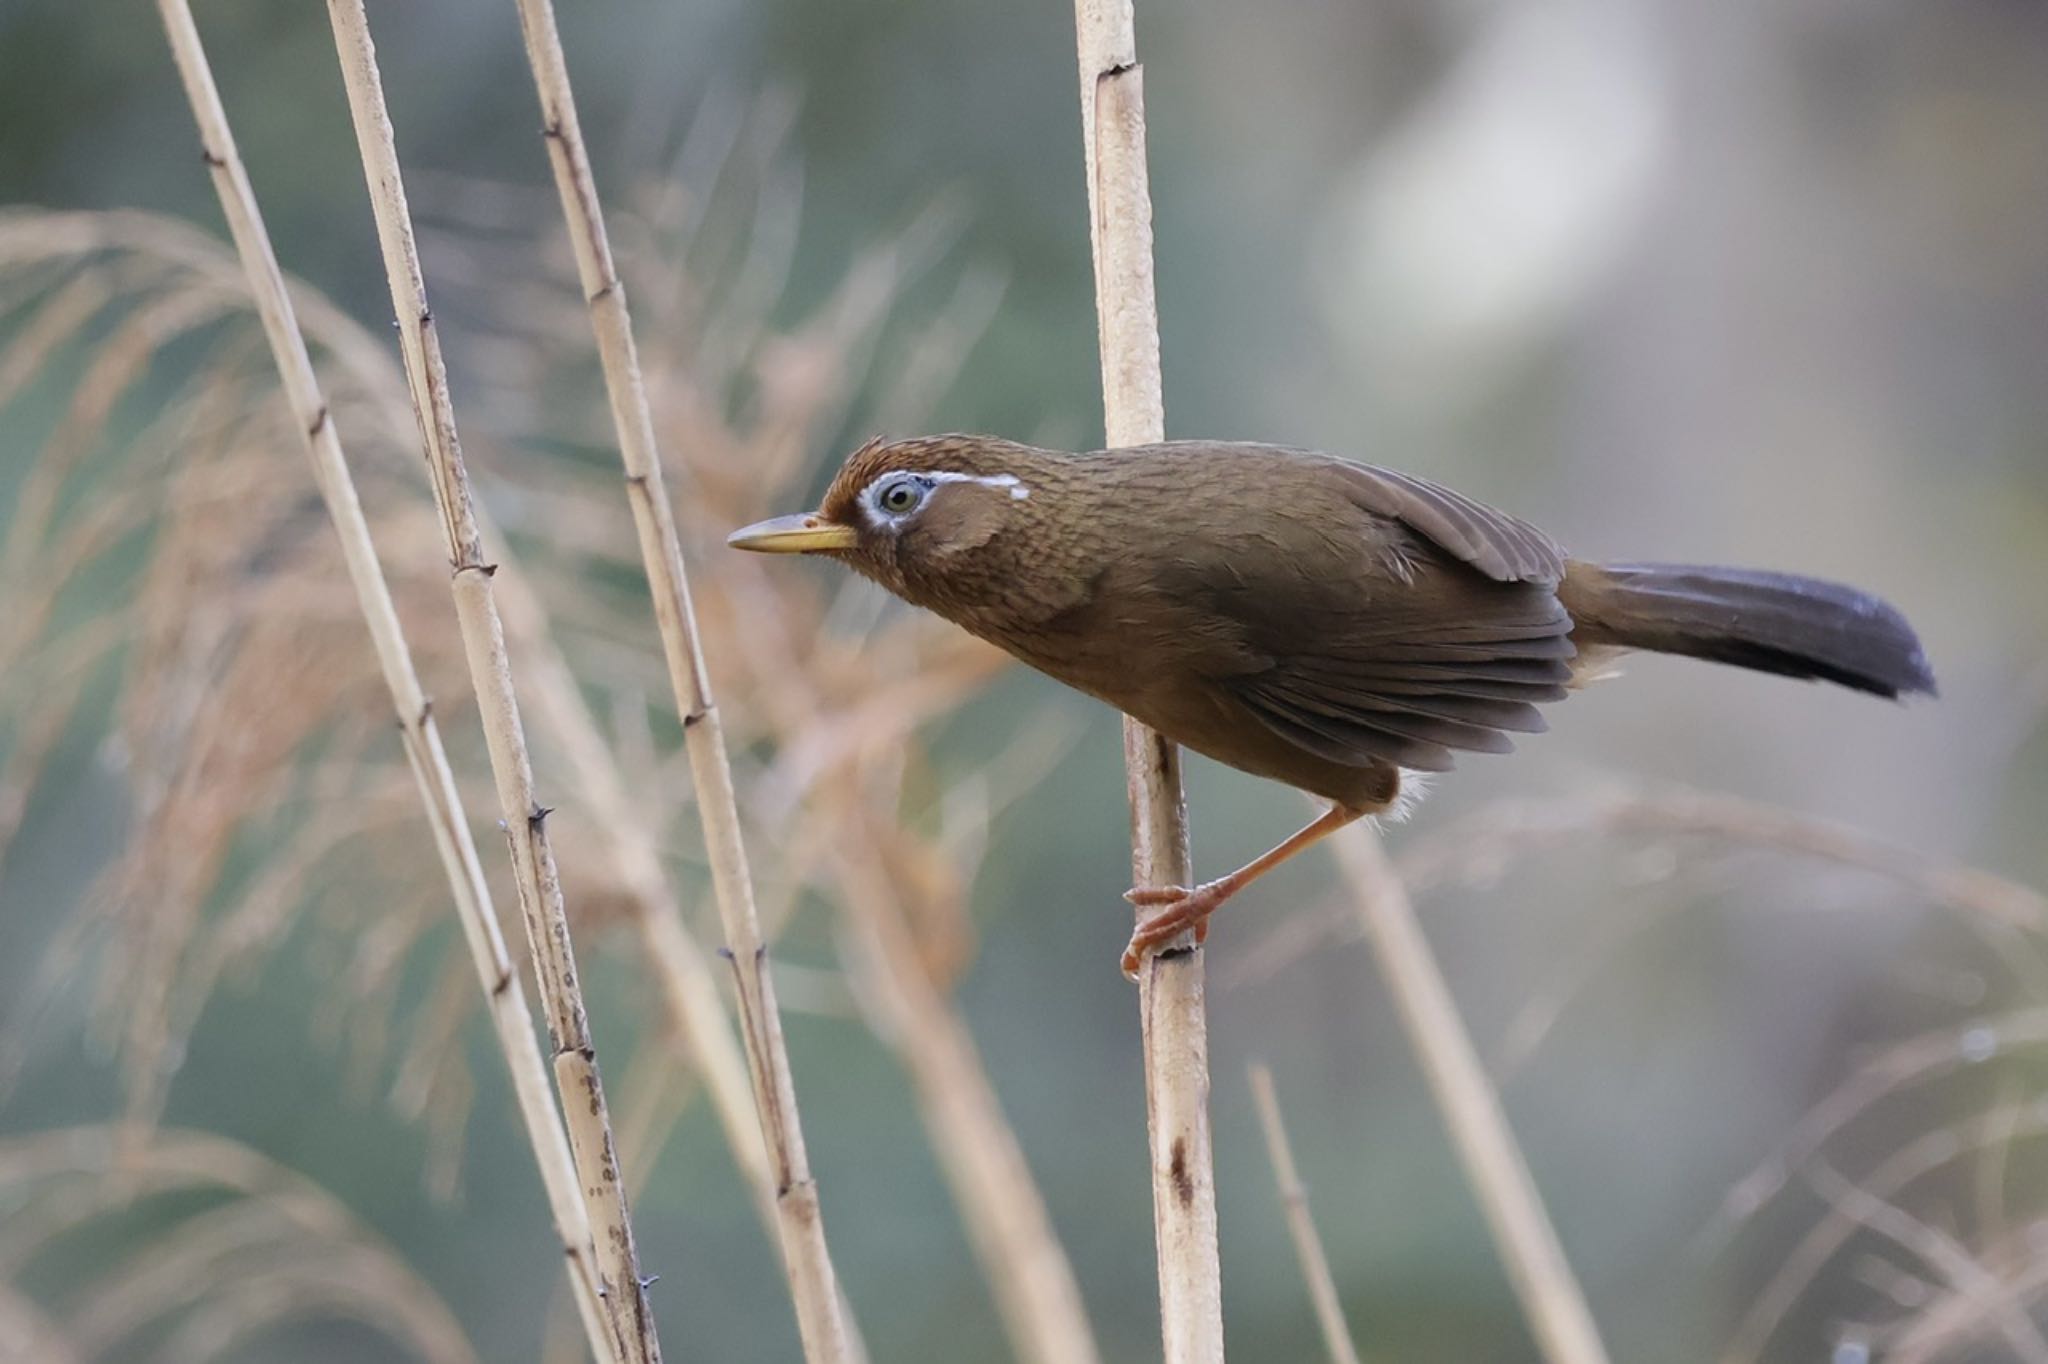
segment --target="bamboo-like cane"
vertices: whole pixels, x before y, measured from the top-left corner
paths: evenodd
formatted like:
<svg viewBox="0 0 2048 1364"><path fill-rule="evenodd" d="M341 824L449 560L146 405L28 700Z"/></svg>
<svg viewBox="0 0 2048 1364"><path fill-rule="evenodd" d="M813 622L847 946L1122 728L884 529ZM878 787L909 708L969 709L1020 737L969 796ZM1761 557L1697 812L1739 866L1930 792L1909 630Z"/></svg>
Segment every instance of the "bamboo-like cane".
<svg viewBox="0 0 2048 1364"><path fill-rule="evenodd" d="M543 131L594 328L620 446L625 480L692 773L714 889L732 963L740 1019L763 1135L773 1169L773 1189L782 1249L806 1358L813 1364L844 1364L852 1355L837 1279L826 1241L818 1193L808 1162L791 1073L744 849L728 757L697 630L679 540L667 497L623 286L614 266L550 0L518 0L518 11L543 113Z"/></svg>
<svg viewBox="0 0 2048 1364"><path fill-rule="evenodd" d="M886 1037L904 1056L934 1152L947 1179L1014 1349L1027 1364L1093 1364L1100 1359L1073 1270L1053 1231L1051 1219L964 1021L952 1010L918 958L917 944L868 842L841 855L836 876L853 934L863 994L880 1017Z"/></svg>
<svg viewBox="0 0 2048 1364"><path fill-rule="evenodd" d="M1082 122L1095 275L1107 443L1111 448L1160 441L1164 434L1141 70L1136 63L1132 0L1076 0ZM1139 981L1163 1344L1166 1364L1212 1364L1223 1359L1220 1277L1210 1127L1204 967L1200 948L1188 938L1147 959ZM1127 717L1124 732L1133 836L1133 875L1139 886L1187 885L1192 879L1177 746Z"/></svg>
<svg viewBox="0 0 2048 1364"><path fill-rule="evenodd" d="M1301 1179L1277 1099L1270 1069L1261 1063L1249 1066L1249 1079L1284 1212L1309 1291L1318 1323L1333 1364L1359 1364L1359 1355L1346 1323L1335 1282L1309 1207L1306 1187Z"/></svg>
<svg viewBox="0 0 2048 1364"><path fill-rule="evenodd" d="M1330 839L1413 1049L1430 1086L1544 1359L1551 1364L1606 1364L1607 1356L1592 1316L1494 1090L1416 918L1405 888L1371 828L1353 826Z"/></svg>
<svg viewBox="0 0 2048 1364"><path fill-rule="evenodd" d="M460 796L392 601L336 428L315 374L289 295L234 140L187 0L158 0L170 47L198 125L203 151L292 411L304 437L315 480L341 543L345 563L394 706L399 731L505 1061L566 1260L571 1289L594 1356L603 1364L618 1360L603 1325L588 1217L577 1188L577 1173L549 1085L522 986L508 958Z"/></svg>
<svg viewBox="0 0 2048 1364"><path fill-rule="evenodd" d="M638 1266L631 1223L613 1144L601 1078L582 998L568 922L546 825L547 809L538 802L491 578L496 567L484 560L438 340L427 302L395 145L362 0L329 0L330 16L398 325L404 365L449 553L453 596L485 735L552 1048L556 1081L568 1125L570 1145L594 1235L600 1299L616 1355L627 1364L655 1364L661 1358L657 1333Z"/></svg>

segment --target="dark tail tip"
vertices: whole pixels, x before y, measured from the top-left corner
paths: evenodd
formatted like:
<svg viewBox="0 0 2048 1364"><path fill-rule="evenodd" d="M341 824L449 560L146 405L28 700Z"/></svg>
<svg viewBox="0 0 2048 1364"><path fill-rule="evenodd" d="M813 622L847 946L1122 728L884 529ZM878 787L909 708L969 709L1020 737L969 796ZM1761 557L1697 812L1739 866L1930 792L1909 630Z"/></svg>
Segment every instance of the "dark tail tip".
<svg viewBox="0 0 2048 1364"><path fill-rule="evenodd" d="M1790 677L1823 680L1888 699L1937 694L1936 679L1915 631L1896 608L1872 595L1844 585L1787 574L1718 567L1652 564L1601 564L1577 584L1584 570L1575 563L1566 577L1566 605L1580 623L1581 640L1685 655Z"/></svg>

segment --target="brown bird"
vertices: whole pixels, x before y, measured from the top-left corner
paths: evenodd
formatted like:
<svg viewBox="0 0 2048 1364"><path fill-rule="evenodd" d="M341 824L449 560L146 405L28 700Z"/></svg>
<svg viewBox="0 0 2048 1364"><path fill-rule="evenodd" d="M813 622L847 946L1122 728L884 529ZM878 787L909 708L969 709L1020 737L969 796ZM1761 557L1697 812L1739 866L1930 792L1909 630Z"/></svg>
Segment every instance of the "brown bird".
<svg viewBox="0 0 2048 1364"><path fill-rule="evenodd" d="M1159 911L1140 922L1123 959L1126 972L1188 927L1203 937L1209 914L1255 878L1357 818L1394 809L1411 774L1449 770L1455 751L1509 752L1509 734L1544 730L1539 704L1559 700L1622 650L1645 649L1837 684L1888 698L1935 691L1917 636L1894 607L1846 585L1738 568L1579 562L1538 529L1427 480L1314 452L1252 443L1186 441L1081 454L1044 450L985 436L949 435L865 445L846 460L816 512L776 518L734 532L728 543L747 550L827 555L1196 752L1331 800L1329 812L1243 868L1197 887L1138 887L1127 898Z"/></svg>

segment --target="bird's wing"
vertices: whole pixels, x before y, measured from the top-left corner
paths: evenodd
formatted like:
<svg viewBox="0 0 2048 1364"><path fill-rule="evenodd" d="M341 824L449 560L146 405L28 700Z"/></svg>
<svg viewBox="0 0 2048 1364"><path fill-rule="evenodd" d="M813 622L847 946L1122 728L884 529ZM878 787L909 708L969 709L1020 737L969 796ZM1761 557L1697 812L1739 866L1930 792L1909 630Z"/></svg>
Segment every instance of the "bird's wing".
<svg viewBox="0 0 2048 1364"><path fill-rule="evenodd" d="M1536 704L1565 697L1572 648L1569 617L1548 590L1532 584L1501 588L1512 599L1497 615L1438 627L1415 620L1405 634L1376 629L1370 637L1332 638L1265 651L1266 666L1227 679L1225 685L1253 719L1297 747L1330 761L1358 767L1380 760L1424 772L1451 769L1454 751L1510 752L1509 732L1541 732L1546 726Z"/></svg>
<svg viewBox="0 0 2048 1364"><path fill-rule="evenodd" d="M1565 555L1559 546L1536 527L1426 479L1378 467L1335 461L1350 499L1367 511L1397 520L1445 551L1496 581L1558 583L1563 577Z"/></svg>
<svg viewBox="0 0 2048 1364"><path fill-rule="evenodd" d="M1288 554L1247 554L1209 565L1185 564L1178 588L1234 647L1206 653L1221 666L1211 678L1259 724L1306 752L1348 766L1385 762L1429 772L1450 769L1453 751L1506 752L1509 732L1540 732L1546 725L1535 705L1565 696L1574 624L1557 597L1548 565L1562 557L1540 533L1431 485L1384 476L1364 487L1401 513L1361 505L1356 536L1296 537Z"/></svg>

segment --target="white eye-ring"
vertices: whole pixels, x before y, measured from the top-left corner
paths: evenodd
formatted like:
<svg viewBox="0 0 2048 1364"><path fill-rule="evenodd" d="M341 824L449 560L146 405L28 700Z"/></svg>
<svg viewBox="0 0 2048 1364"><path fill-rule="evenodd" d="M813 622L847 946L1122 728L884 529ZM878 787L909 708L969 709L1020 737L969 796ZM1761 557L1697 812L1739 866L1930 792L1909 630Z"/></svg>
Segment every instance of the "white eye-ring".
<svg viewBox="0 0 2048 1364"><path fill-rule="evenodd" d="M917 508L924 499L927 487L914 477L902 477L881 485L875 499L875 506L892 516L902 517Z"/></svg>
<svg viewBox="0 0 2048 1364"><path fill-rule="evenodd" d="M1004 490L1013 501L1024 501L1030 498L1032 491L1011 474L979 475L939 470L921 472L891 471L877 476L860 494L859 500L872 525L899 525L918 510L940 484L966 483Z"/></svg>

